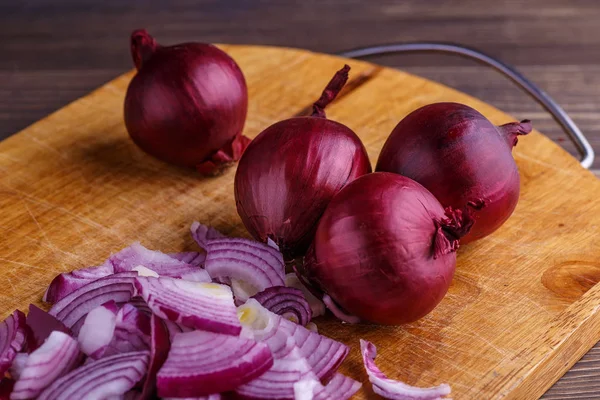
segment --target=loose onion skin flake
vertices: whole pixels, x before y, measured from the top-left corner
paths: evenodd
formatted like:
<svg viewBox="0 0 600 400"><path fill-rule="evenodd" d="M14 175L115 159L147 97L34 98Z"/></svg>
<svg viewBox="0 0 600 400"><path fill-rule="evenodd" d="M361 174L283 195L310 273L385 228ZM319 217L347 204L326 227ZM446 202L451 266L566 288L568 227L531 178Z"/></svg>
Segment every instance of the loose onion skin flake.
<svg viewBox="0 0 600 400"><path fill-rule="evenodd" d="M164 364L157 374L157 381L158 395L162 397L188 397L207 396L211 394L229 391L251 381L266 372L273 364L273 357L267 345L250 339L203 331L194 331L175 335L169 354Z"/></svg>
<svg viewBox="0 0 600 400"><path fill-rule="evenodd" d="M518 136L528 134L532 129L531 122L527 120L495 126L475 109L459 103L435 103L415 110L398 123L384 145L378 160L376 170L397 173L415 180L429 190L444 207L463 208L470 202L484 201L486 207L475 215L476 222L471 232L460 241L464 244L485 237L496 230L510 217L518 202L520 186L519 173L511 152L518 140Z"/></svg>
<svg viewBox="0 0 600 400"><path fill-rule="evenodd" d="M428 314L442 299L447 291L455 271L458 240L468 232L473 222L471 209L462 210L445 210L430 192L411 179L395 174L377 172L360 177L342 189L332 200L319 223L314 242L305 259L305 263L299 270L301 276L328 295L345 312L362 320L382 324L400 324L414 321Z"/></svg>
<svg viewBox="0 0 600 400"><path fill-rule="evenodd" d="M370 381L372 383L374 392L387 399L398 400L437 400L450 394L451 390L450 386L446 384L442 384L436 387L428 388L420 388L407 385L401 382L390 379L378 369L374 361L377 353L376 347L370 342L360 339L361 354L363 358L363 362Z"/></svg>
<svg viewBox="0 0 600 400"><path fill-rule="evenodd" d="M187 43L171 46L161 46L144 30L136 30L131 35L131 52L138 72L129 85L125 99L124 114L126 128L133 141L143 150L156 158L175 165L196 168L203 174L214 173L229 163L238 160L250 140L241 135L247 112L248 96L244 76L235 61L224 52L211 44Z"/></svg>
<svg viewBox="0 0 600 400"><path fill-rule="evenodd" d="M356 134L346 126L326 118L324 109L336 96L348 79L349 66L345 66L342 70L338 71L326 88L321 97L314 105L312 117L296 117L275 123L258 135L247 148L239 163L235 178L235 195L237 211L250 234L258 241L265 242L270 238L279 246L286 260L304 255L313 237L317 222L331 199L343 186L360 176L372 171L365 148Z"/></svg>

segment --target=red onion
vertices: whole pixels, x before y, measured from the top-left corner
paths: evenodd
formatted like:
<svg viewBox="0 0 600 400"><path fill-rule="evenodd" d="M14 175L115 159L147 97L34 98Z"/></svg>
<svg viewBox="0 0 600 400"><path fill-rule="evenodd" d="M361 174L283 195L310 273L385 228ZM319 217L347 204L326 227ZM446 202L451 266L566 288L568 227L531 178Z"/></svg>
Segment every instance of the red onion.
<svg viewBox="0 0 600 400"><path fill-rule="evenodd" d="M119 311L115 301L110 301L92 310L87 314L78 334L77 338L82 352L94 359L101 358L105 353L108 346L112 341L117 323L117 315Z"/></svg>
<svg viewBox="0 0 600 400"><path fill-rule="evenodd" d="M98 279L109 275L115 272L111 263L106 261L104 264L96 267L90 267L77 270L67 273L63 273L55 277L46 291L42 300L52 304L57 302L74 291Z"/></svg>
<svg viewBox="0 0 600 400"><path fill-rule="evenodd" d="M180 252L178 253L168 253L169 256L174 258L187 264L199 267L203 267L206 255L200 252Z"/></svg>
<svg viewBox="0 0 600 400"><path fill-rule="evenodd" d="M370 381L372 383L374 392L387 399L398 400L437 400L451 393L450 385L442 384L436 387L428 388L421 388L410 386L401 382L390 379L382 372L379 369L374 362L377 352L375 345L372 343L361 339L360 343L363 362Z"/></svg>
<svg viewBox="0 0 600 400"><path fill-rule="evenodd" d="M472 222L470 210L462 211L445 210L432 194L413 180L396 174L378 172L363 176L346 186L333 198L319 223L314 242L307 255L305 265L298 271L317 288L325 292L345 311L363 320L384 324L399 324L414 321L429 313L441 300L447 291L455 270L458 239L468 232Z"/></svg>
<svg viewBox="0 0 600 400"><path fill-rule="evenodd" d="M248 328L257 340L267 342L274 352L274 346L279 347L289 337L293 338L296 345L299 349L300 353L307 361L313 373L320 379L325 380L332 376L348 354L349 348L341 343L311 331L304 327L283 318L267 310L254 299L250 299L243 305L238 308L238 313L241 323Z"/></svg>
<svg viewBox="0 0 600 400"><path fill-rule="evenodd" d="M135 272L123 272L110 275L92 282L76 290L63 298L52 307L49 313L62 322L77 335L86 315L95 308L109 301L113 300L118 303L124 303L130 300L134 292L133 282L138 273Z"/></svg>
<svg viewBox="0 0 600 400"><path fill-rule="evenodd" d="M168 331L164 323L160 318L153 314L151 317L151 335L150 360L148 368L148 372L145 379L142 392L141 399L151 399L156 390L156 375L166 360L170 346L170 340Z"/></svg>
<svg viewBox="0 0 600 400"><path fill-rule="evenodd" d="M87 363L55 381L39 395L38 400L62 400L85 399L98 399L117 398L134 387L142 378L147 371L148 359L148 352L133 352L107 357L100 360Z"/></svg>
<svg viewBox="0 0 600 400"><path fill-rule="evenodd" d="M233 281L243 281L246 285L236 285L244 290L235 292L237 298L243 292L242 301L255 294L269 287L284 285L285 269L283 258L280 252L267 244L240 238L218 238L207 240L205 245L207 253L205 264L206 271L214 278L229 278Z"/></svg>
<svg viewBox="0 0 600 400"><path fill-rule="evenodd" d="M153 313L160 317L192 328L233 335L238 335L241 330L241 326L238 320L232 294L229 287L213 283L200 283L164 277L158 278L138 277L134 283L139 293L144 299Z"/></svg>
<svg viewBox="0 0 600 400"><path fill-rule="evenodd" d="M32 333L31 348L28 350L32 351L40 347L53 331L60 331L72 336L72 332L60 321L51 315L32 304L30 304L28 314L26 318L26 323Z"/></svg>
<svg viewBox="0 0 600 400"><path fill-rule="evenodd" d="M132 139L140 148L155 157L169 163L187 167L195 167L202 173L211 173L223 166L238 159L250 140L241 135L247 112L248 95L244 76L235 61L224 52L211 44L187 43L171 46L161 46L144 30L136 30L131 37L131 52L138 72L128 86L124 108L125 124Z"/></svg>
<svg viewBox="0 0 600 400"><path fill-rule="evenodd" d="M238 212L245 226L255 239L266 242L269 237L280 247L286 260L303 255L310 244L319 218L334 195L345 185L363 174L370 172L371 168L365 148L356 134L346 126L325 118L324 108L333 100L347 81L350 67L346 66L338 71L326 88L321 97L314 105L312 116L291 118L272 125L259 134L248 147L240 161L235 178L235 198Z"/></svg>
<svg viewBox="0 0 600 400"><path fill-rule="evenodd" d="M274 361L272 367L263 374L247 383L240 386L235 389L236 397L248 400L266 400L270 399L279 400L294 400L294 384L299 381L309 378L316 378L307 361L302 355L293 338L287 337L277 348L269 347L273 353L273 357Z"/></svg>
<svg viewBox="0 0 600 400"><path fill-rule="evenodd" d="M203 396L232 390L258 377L268 370L273 364L273 358L267 345L245 338L203 331L176 334L167 358L157 375L158 396L163 397L190 397Z"/></svg>
<svg viewBox="0 0 600 400"><path fill-rule="evenodd" d="M11 400L32 399L37 397L45 388L51 384L58 378L67 373L77 365L81 361L79 349L77 341L70 336L60 331L54 331L40 347L28 356L16 382L11 396Z"/></svg>
<svg viewBox="0 0 600 400"><path fill-rule="evenodd" d="M336 373L326 386L322 386L321 382L315 379L308 379L300 381L294 384L294 388L295 400L345 400L349 399L361 388L362 384L340 373Z"/></svg>
<svg viewBox="0 0 600 400"><path fill-rule="evenodd" d="M5 372L9 369L17 353L24 349L27 344L28 337L30 333L29 329L26 324L26 315L17 309L0 324L0 376L3 376Z"/></svg>
<svg viewBox="0 0 600 400"><path fill-rule="evenodd" d="M251 297L260 303L263 307L276 314L280 315L289 320L304 326L312 319L312 312L310 307L301 290L295 288L280 286L275 286L266 289Z"/></svg>
<svg viewBox="0 0 600 400"><path fill-rule="evenodd" d="M471 232L460 241L464 244L485 237L497 229L510 217L518 202L520 181L518 170L511 153L518 140L518 136L529 133L532 129L530 121L515 122L496 127L479 112L465 105L454 103L437 103L422 107L408 115L396 126L387 140L379 157L376 170L398 173L415 180L431 191L444 207L463 208L471 201L483 201L486 207L475 215L476 222Z"/></svg>
<svg viewBox="0 0 600 400"><path fill-rule="evenodd" d="M113 255L109 258L109 262L113 265L114 272L122 272L136 270L140 275L147 276L163 276L177 278L199 282L212 282L209 274L203 269L180 260L162 252L150 250L146 248L138 242L137 242ZM150 271L154 272L153 275Z"/></svg>
<svg viewBox="0 0 600 400"><path fill-rule="evenodd" d="M10 399L10 395L13 389L15 382L13 379L4 377L0 381L0 400L8 400Z"/></svg>

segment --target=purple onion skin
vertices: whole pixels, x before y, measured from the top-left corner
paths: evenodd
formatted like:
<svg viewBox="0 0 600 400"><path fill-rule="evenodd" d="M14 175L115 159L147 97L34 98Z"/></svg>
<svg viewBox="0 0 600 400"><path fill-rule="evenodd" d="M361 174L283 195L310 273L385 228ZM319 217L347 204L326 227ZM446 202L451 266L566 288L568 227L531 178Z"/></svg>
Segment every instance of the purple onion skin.
<svg viewBox="0 0 600 400"><path fill-rule="evenodd" d="M248 101L247 87L243 74L235 61L224 52L211 44L187 43L162 47L143 29L132 33L132 53L138 72L128 87L124 108L125 124L132 139L142 150L159 159L175 165L198 168L202 173L217 168L219 164L237 160L250 140L241 135L247 113Z"/></svg>
<svg viewBox="0 0 600 400"><path fill-rule="evenodd" d="M461 245L484 237L495 231L511 216L518 202L520 187L519 173L511 152L517 141L517 136L530 133L532 124L527 120L517 123L511 123L496 127L475 109L458 103L435 103L418 109L407 116L396 126L387 140L378 159L376 171L392 172L406 176L420 183L435 195L444 207L463 208L470 201L483 200L486 206L475 214L475 223L470 233L461 240Z"/></svg>
<svg viewBox="0 0 600 400"><path fill-rule="evenodd" d="M298 117L276 123L265 130L249 145L240 161L235 179L235 194L237 209L245 226L254 238L264 242L270 236L278 245L287 260L304 254L313 238L317 222L331 199L343 186L371 170L366 150L354 132L342 124L324 118L308 117Z"/></svg>
<svg viewBox="0 0 600 400"><path fill-rule="evenodd" d="M412 322L426 315L442 300L448 289L455 271L457 239L462 233L449 233L452 228L446 226L445 211L433 195L419 184L406 177L389 173L372 173L359 178L345 187L333 198L319 222L314 242L310 249L302 272L310 282L331 296L343 309L365 321L381 324L399 324Z"/></svg>

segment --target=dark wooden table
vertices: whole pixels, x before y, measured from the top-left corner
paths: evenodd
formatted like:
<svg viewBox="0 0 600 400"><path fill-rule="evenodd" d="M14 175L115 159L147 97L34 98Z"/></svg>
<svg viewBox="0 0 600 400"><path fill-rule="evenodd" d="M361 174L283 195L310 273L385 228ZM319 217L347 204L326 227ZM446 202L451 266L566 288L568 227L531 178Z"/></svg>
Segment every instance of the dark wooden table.
<svg viewBox="0 0 600 400"><path fill-rule="evenodd" d="M128 37L132 29L144 27L165 44L187 41L280 45L333 53L358 46L405 41L450 41L475 47L514 65L555 98L570 113L600 154L600 2L596 0L465 0L461 1L439 0L362 0L305 0L301 1L265 0L202 1L114 0L0 0L0 139L5 138L131 68ZM563 132L543 110L497 73L456 57L433 55L407 55L372 58L376 62L396 67L442 82L480 98L519 118L531 118L536 127L574 154L574 149ZM547 399L600 398L600 346L597 345L546 394ZM593 168L600 168L598 160Z"/></svg>

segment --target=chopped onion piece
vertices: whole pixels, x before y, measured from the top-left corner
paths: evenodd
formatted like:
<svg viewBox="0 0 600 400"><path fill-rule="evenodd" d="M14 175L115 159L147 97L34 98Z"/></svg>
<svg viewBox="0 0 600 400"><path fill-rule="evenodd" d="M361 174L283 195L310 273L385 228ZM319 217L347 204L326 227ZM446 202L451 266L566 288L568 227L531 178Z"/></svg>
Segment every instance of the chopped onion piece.
<svg viewBox="0 0 600 400"><path fill-rule="evenodd" d="M200 283L163 277L157 278L138 277L134 283L139 293L145 300L153 313L160 317L192 328L233 335L238 335L242 329L238 320L232 294L229 287L213 283Z"/></svg>
<svg viewBox="0 0 600 400"><path fill-rule="evenodd" d="M12 392L15 382L13 379L7 378L5 377L0 380L0 400L9 400L11 392Z"/></svg>
<svg viewBox="0 0 600 400"><path fill-rule="evenodd" d="M77 365L81 360L79 349L77 341L67 334L59 331L54 331L40 347L28 356L20 375L17 379L11 396L11 400L22 400L36 398L46 387L50 385L58 378L67 373Z"/></svg>
<svg viewBox="0 0 600 400"><path fill-rule="evenodd" d="M307 379L297 382L294 386L295 400L345 400L349 399L361 388L362 384L337 372L325 387L317 379Z"/></svg>
<svg viewBox="0 0 600 400"><path fill-rule="evenodd" d="M116 324L113 335L105 355L111 355L119 353L124 353L147 350L150 350L151 344L151 320L150 316L141 312L134 306L130 304L125 304L119 311L116 316Z"/></svg>
<svg viewBox="0 0 600 400"><path fill-rule="evenodd" d="M205 263L205 268L212 278L228 277L234 280L242 281L248 286L254 288L254 293L248 292L250 296L271 286L284 286L285 267L281 253L266 244L246 239L236 238L223 238L207 240L207 255Z"/></svg>
<svg viewBox="0 0 600 400"><path fill-rule="evenodd" d="M402 382L390 379L377 367L374 361L377 351L373 343L360 339L360 343L363 362L370 381L372 383L374 392L387 399L398 400L437 400L451 393L450 385L442 384L436 387L426 388L421 388L410 386Z"/></svg>
<svg viewBox="0 0 600 400"><path fill-rule="evenodd" d="M9 373L12 379L17 380L19 379L24 368L29 355L28 353L18 353L13 360L11 367L9 369Z"/></svg>
<svg viewBox="0 0 600 400"><path fill-rule="evenodd" d="M230 286L234 295L235 301L236 301L236 305L240 305L244 303L251 297L259 291L253 286L243 281L238 280L234 279L231 279Z"/></svg>
<svg viewBox="0 0 600 400"><path fill-rule="evenodd" d="M207 242L212 239L224 238L225 236L217 230L215 228L204 225L196 221L191 224L191 228L190 228L193 239L198 243L198 245L204 249L207 249Z"/></svg>
<svg viewBox="0 0 600 400"><path fill-rule="evenodd" d="M312 318L320 316L325 315L326 310L325 306L321 300L314 296L312 292L304 286L295 273L291 272L285 276L285 286L295 288L301 290L306 300L309 304L312 312Z"/></svg>
<svg viewBox="0 0 600 400"><path fill-rule="evenodd" d="M170 339L171 343L174 337L177 333L188 332L192 331L195 329L181 325L169 320L165 319L162 320L168 332L169 336L169 341Z"/></svg>
<svg viewBox="0 0 600 400"><path fill-rule="evenodd" d="M246 303L238 308L238 316L244 327L252 330L256 340L270 342L270 338L283 334L292 337L302 356L306 358L314 373L320 379L326 380L332 376L348 354L349 348L341 343L321 335L283 318L269 311L263 307L254 299L249 299Z"/></svg>
<svg viewBox="0 0 600 400"><path fill-rule="evenodd" d="M280 315L289 320L304 326L312 319L312 311L301 290L294 288L282 286L275 286L266 289L252 297L260 303L263 307L276 314Z"/></svg>
<svg viewBox="0 0 600 400"><path fill-rule="evenodd" d="M26 342L29 334L29 330L26 324L26 315L17 309L0 324L0 376L3 376L5 372L9 369L17 353L23 350L26 345Z"/></svg>
<svg viewBox="0 0 600 400"><path fill-rule="evenodd" d="M68 295L74 291L100 278L113 274L114 272L112 264L107 260L105 263L99 266L85 268L66 273L62 273L55 277L47 289L42 300L49 303L55 303Z"/></svg>
<svg viewBox="0 0 600 400"><path fill-rule="evenodd" d="M138 296L133 296L128 303L134 306L139 310L144 313L151 316L152 312L146 302L142 297Z"/></svg>
<svg viewBox="0 0 600 400"><path fill-rule="evenodd" d="M239 386L235 391L237 395L245 399L294 399L294 385L295 383L308 377L317 379L307 361L302 355L293 338L289 337L282 341L276 340L273 347L270 345L274 360L273 365L268 371L246 384Z"/></svg>
<svg viewBox="0 0 600 400"><path fill-rule="evenodd" d="M144 383L141 399L151 399L156 390L156 375L164 363L167 358L170 347L170 343L169 334L164 323L160 318L153 314L151 317L151 335L150 358L148 369Z"/></svg>
<svg viewBox="0 0 600 400"><path fill-rule="evenodd" d="M88 363L74 370L56 381L42 392L37 400L53 400L102 399L111 398L122 395L131 389L139 382L146 372L148 363L148 351L138 352L119 354Z"/></svg>
<svg viewBox="0 0 600 400"><path fill-rule="evenodd" d="M271 352L266 344L239 337L203 331L195 331L176 334L166 361L157 374L157 380L158 396L163 397L184 397L207 396L211 394L230 391L256 378L267 371L273 364L273 358Z"/></svg>
<svg viewBox="0 0 600 400"><path fill-rule="evenodd" d="M168 253L169 256L185 263L198 267L203 267L206 256L206 253L200 252L179 252L177 253Z"/></svg>
<svg viewBox="0 0 600 400"><path fill-rule="evenodd" d="M179 398L163 398L163 400L222 400L222 398L221 394L212 394L208 396L195 397Z"/></svg>
<svg viewBox="0 0 600 400"><path fill-rule="evenodd" d="M134 292L133 282L138 273L135 272L121 272L101 278L78 289L62 299L53 306L49 313L61 321L77 335L86 315L95 308L113 299L117 303L124 303L130 300Z"/></svg>
<svg viewBox="0 0 600 400"><path fill-rule="evenodd" d="M32 348L28 349L32 351L36 349L44 343L44 342L53 331L60 331L72 336L72 331L68 328L60 321L53 316L34 305L30 304L28 313L26 318L26 322L32 333Z"/></svg>
<svg viewBox="0 0 600 400"><path fill-rule="evenodd" d="M142 271L141 276L157 276L148 274L149 269L159 276L163 276L203 282L211 282L211 278L206 271L198 267L179 260L159 251L150 250L137 242L113 255L109 259L114 267L114 272L122 272L135 270Z"/></svg>
<svg viewBox="0 0 600 400"><path fill-rule="evenodd" d="M160 276L156 272L142 265L139 265L131 269L139 274L137 275L139 276L152 277L158 278Z"/></svg>
<svg viewBox="0 0 600 400"><path fill-rule="evenodd" d="M81 328L77 339L83 353L95 359L101 357L110 343L113 337L115 328L118 309L114 301L110 301L94 309L87 314Z"/></svg>

